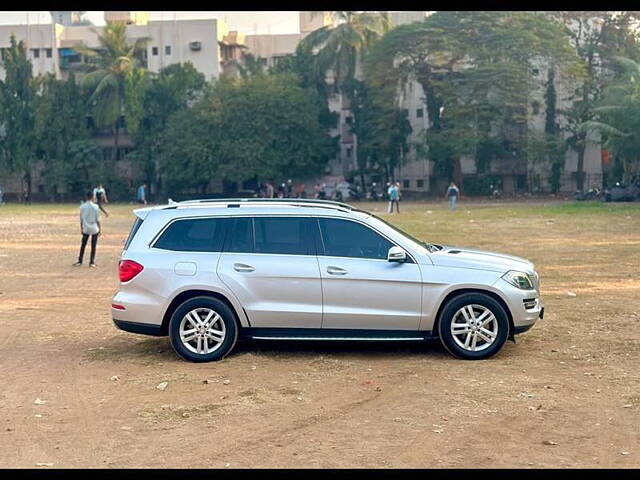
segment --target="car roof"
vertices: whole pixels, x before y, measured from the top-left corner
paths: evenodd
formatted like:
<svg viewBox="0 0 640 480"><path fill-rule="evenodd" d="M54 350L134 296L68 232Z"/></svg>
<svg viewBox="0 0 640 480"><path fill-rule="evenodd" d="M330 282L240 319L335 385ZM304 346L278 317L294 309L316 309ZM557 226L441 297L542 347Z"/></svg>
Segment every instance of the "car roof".
<svg viewBox="0 0 640 480"><path fill-rule="evenodd" d="M271 213L280 214L291 214L320 215L334 212L340 216L348 216L353 213L369 215L369 213L355 208L348 204L331 201L308 199L281 199L245 198L239 199L193 200L181 202L173 202L169 204L143 208L134 210L135 215L144 220L151 211L161 211L170 217L197 216L214 213L218 215L259 214Z"/></svg>

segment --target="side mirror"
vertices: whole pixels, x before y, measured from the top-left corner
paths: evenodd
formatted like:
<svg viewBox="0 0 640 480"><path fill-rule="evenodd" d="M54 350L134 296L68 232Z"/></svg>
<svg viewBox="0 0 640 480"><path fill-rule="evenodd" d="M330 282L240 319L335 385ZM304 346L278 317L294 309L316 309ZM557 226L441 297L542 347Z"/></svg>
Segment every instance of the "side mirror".
<svg viewBox="0 0 640 480"><path fill-rule="evenodd" d="M406 257L406 252L401 248L397 246L394 246L389 249L388 254L388 261L391 262L395 262L402 263L406 261L407 255Z"/></svg>

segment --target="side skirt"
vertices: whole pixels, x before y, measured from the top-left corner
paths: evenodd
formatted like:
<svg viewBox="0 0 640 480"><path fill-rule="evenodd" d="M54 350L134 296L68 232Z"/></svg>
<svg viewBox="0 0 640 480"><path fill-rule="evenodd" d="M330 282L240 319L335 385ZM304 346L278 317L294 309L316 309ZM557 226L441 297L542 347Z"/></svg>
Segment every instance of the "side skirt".
<svg viewBox="0 0 640 480"><path fill-rule="evenodd" d="M243 328L241 333L244 337L257 340L293 340L326 341L422 341L434 338L431 331L382 330L344 329L302 328Z"/></svg>

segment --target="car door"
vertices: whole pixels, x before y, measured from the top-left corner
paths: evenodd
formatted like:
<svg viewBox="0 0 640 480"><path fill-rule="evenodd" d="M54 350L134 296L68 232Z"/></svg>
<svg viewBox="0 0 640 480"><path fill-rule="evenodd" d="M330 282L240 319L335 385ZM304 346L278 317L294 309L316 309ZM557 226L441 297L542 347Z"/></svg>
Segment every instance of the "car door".
<svg viewBox="0 0 640 480"><path fill-rule="evenodd" d="M329 218L317 218L321 243L318 254L323 294L323 328L403 330L418 330L422 308L421 272L417 264L408 256L406 263L388 262L387 257L388 250L395 244L367 225L349 219Z"/></svg>
<svg viewBox="0 0 640 480"><path fill-rule="evenodd" d="M225 243L217 271L220 278L236 295L246 312L252 327L320 328L322 320L322 295L318 263L310 227L311 220L303 217L283 216L236 217Z"/></svg>

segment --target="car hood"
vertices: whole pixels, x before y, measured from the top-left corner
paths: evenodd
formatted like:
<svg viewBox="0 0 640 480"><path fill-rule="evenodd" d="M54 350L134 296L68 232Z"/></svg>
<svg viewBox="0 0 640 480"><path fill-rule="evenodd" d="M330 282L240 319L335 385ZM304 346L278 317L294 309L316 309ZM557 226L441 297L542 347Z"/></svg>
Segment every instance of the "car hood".
<svg viewBox="0 0 640 480"><path fill-rule="evenodd" d="M522 271L533 274L534 270L534 266L532 262L523 258L500 253L450 246L443 246L442 250L429 254L434 264L440 266L481 269L499 272L505 272L509 270L515 270Z"/></svg>

